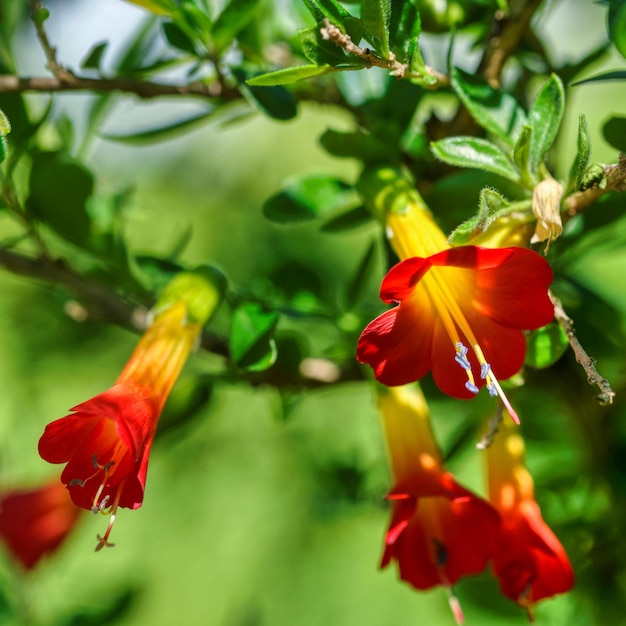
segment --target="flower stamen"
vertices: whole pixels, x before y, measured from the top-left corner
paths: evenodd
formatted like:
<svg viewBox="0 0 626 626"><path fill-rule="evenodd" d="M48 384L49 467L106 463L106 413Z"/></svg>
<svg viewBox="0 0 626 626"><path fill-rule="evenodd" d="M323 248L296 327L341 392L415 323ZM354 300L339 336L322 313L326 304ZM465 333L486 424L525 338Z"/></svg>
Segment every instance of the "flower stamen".
<svg viewBox="0 0 626 626"><path fill-rule="evenodd" d="M105 514L110 514L109 522L106 530L104 536L97 535L98 544L95 549L96 552L101 550L104 547L114 547L115 543L110 543L108 539L114 524L116 518L116 514L124 484L127 480L123 480L118 486L113 504L108 511L100 510ZM109 496L106 496L100 504L105 506L108 502Z"/></svg>
<svg viewBox="0 0 626 626"><path fill-rule="evenodd" d="M482 351L479 345L476 342L472 347L481 368L480 375L481 379L485 380L487 390L491 397L499 396L509 414L516 424L520 423L519 417L513 408L509 400L492 370L490 365L486 360ZM475 382L469 361L467 358L468 348L461 342L455 342L455 360L466 372L468 379L464 386L472 393L478 395L479 389Z"/></svg>

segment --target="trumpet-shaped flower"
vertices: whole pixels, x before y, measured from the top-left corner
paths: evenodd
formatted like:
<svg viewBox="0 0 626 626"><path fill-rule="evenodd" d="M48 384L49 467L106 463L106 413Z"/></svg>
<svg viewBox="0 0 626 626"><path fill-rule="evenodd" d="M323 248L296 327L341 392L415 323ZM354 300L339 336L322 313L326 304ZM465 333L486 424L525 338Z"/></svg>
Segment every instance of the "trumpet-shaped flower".
<svg viewBox="0 0 626 626"><path fill-rule="evenodd" d="M143 501L149 456L159 417L168 395L197 340L203 324L212 312L217 302L217 294L213 287L194 274L181 274L172 281L159 302L160 309L150 327L143 336L113 387L89 400L71 408L72 414L48 424L39 442L39 453L44 460L53 463L66 463L60 479L66 485L75 504L83 508L112 515L106 533L99 540L96 551L109 544L108 540L118 507L139 508Z"/></svg>
<svg viewBox="0 0 626 626"><path fill-rule="evenodd" d="M82 511L71 500L66 490L59 481L48 484L32 489L15 489L5 492L0 498L0 536L13 556L27 569L33 569L41 558L56 551L74 528Z"/></svg>
<svg viewBox="0 0 626 626"><path fill-rule="evenodd" d="M502 546L494 560L494 569L504 595L512 599L527 610L531 620L533 605L540 600L570 590L574 582L573 571L564 548L543 519L539 507L534 498L533 480L523 463L524 445L522 437L510 422L505 422L487 452L490 502L498 509L502 518Z"/></svg>
<svg viewBox="0 0 626 626"><path fill-rule="evenodd" d="M499 515L488 503L457 483L453 476L445 470L430 427L428 408L419 388L395 387L380 392L379 402L388 448L393 477L393 486L388 497L393 503L392 519L386 537L381 566L385 566L393 560L397 561L401 578L419 590L441 585L449 589L451 606L458 622L462 623L461 609L452 592L452 586L463 576L479 573L496 553L499 545Z"/></svg>
<svg viewBox="0 0 626 626"><path fill-rule="evenodd" d="M417 193L405 191L402 200L384 214L390 241L401 261L388 272L381 285L380 296L384 302L400 304L376 318L365 328L358 342L356 359L371 366L377 379L385 385L400 385L419 380L431 371L436 384L444 393L457 398L470 398L485 384L491 395L500 395L514 420L516 416L498 381L509 378L522 368L527 345L522 330L539 328L553 320L553 306L548 295L552 272L546 261L534 251L516 247L493 249L474 246L451 248Z"/></svg>

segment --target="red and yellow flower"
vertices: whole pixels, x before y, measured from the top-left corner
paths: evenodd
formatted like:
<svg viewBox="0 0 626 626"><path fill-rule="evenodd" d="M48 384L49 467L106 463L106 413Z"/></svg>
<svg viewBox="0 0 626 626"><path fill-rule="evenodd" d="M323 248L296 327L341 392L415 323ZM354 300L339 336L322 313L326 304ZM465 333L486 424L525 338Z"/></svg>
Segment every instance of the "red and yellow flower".
<svg viewBox="0 0 626 626"><path fill-rule="evenodd" d="M149 456L159 417L168 395L198 338L203 325L217 304L217 294L213 286L194 274L182 274L174 279L159 302L153 323L143 336L113 387L89 400L72 408L72 414L48 424L39 442L39 453L44 460L53 463L66 463L60 479L66 485L75 504L90 511L112 514L104 537L98 536L97 550L109 544L108 540L118 507L139 508L143 501ZM185 295L184 288L190 290L190 296Z"/></svg>
<svg viewBox="0 0 626 626"><path fill-rule="evenodd" d="M66 490L61 483L56 480L49 484L30 489L13 489L6 492L0 497L0 536L13 556L27 569L33 569L43 557L56 551L74 528L82 511L71 500Z"/></svg>
<svg viewBox="0 0 626 626"><path fill-rule="evenodd" d="M452 474L446 471L431 430L428 406L418 387L393 387L379 392L379 406L385 431L393 477L393 486L388 496L393 504L392 520L386 536L381 566L386 566L394 559L398 564L401 578L421 591L441 584L449 590L451 606L458 622L462 623L461 609L452 592L452 586L462 577L481 572L496 553L499 546L499 515L490 504L457 483Z"/></svg>
<svg viewBox="0 0 626 626"><path fill-rule="evenodd" d="M500 395L514 420L516 416L498 381L509 378L522 368L526 346L522 329L537 329L553 320L553 306L548 295L552 272L546 261L532 250L514 247L495 249L473 246L451 247L417 192L394 170L383 168L372 173L375 181L369 188L374 191L373 203L384 218L391 244L401 260L384 278L380 292L381 300L398 305L375 319L365 328L358 342L356 359L371 366L377 379L385 385L399 385L418 380L431 371L438 388L452 397L470 398L485 384L491 395Z"/></svg>
<svg viewBox="0 0 626 626"><path fill-rule="evenodd" d="M494 569L504 595L512 599L527 610L531 618L534 604L542 599L566 592L572 588L574 581L573 571L565 550L557 538L544 521L534 495L533 480L523 463L524 442L516 427L506 420L487 452L489 481L489 498L494 507L499 511L502 519L502 545L494 559Z"/></svg>

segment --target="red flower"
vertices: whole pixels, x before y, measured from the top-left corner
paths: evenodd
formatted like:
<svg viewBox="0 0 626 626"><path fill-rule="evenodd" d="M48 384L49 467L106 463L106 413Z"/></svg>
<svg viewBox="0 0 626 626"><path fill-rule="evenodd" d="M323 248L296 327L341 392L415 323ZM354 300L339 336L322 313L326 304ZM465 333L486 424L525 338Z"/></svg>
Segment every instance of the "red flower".
<svg viewBox="0 0 626 626"><path fill-rule="evenodd" d="M533 480L523 464L524 442L509 422L502 426L487 453L488 460L490 501L501 512L503 545L494 560L494 571L499 580L502 592L527 610L532 620L533 605L538 601L570 590L574 582L573 570L563 546L543 520L539 507L534 498Z"/></svg>
<svg viewBox="0 0 626 626"><path fill-rule="evenodd" d="M391 212L386 216L392 243L402 260L388 272L381 286L380 297L387 303L398 302L398 306L382 314L366 327L358 341L357 360L371 366L377 379L385 385L399 385L418 380L431 371L436 384L444 393L457 398L470 398L485 384L491 395L500 395L515 420L516 416L501 388L498 379L505 379L517 373L523 365L526 347L522 330L539 328L553 320L553 306L547 293L553 274L546 261L534 251L522 248L489 249L475 246L449 247L442 232L425 209L410 206L404 214Z"/></svg>
<svg viewBox="0 0 626 626"><path fill-rule="evenodd" d="M428 409L422 394L417 388L396 387L381 392L379 399L393 473L394 485L388 497L393 501L392 519L386 537L381 566L386 566L393 560L397 561L401 578L418 589L427 589L440 584L449 589L463 576L480 573L499 548L499 515L488 503L457 483L452 475L445 470L430 428ZM463 618L456 599L451 593L451 606L460 624Z"/></svg>
<svg viewBox="0 0 626 626"><path fill-rule="evenodd" d="M48 424L39 442L39 453L44 460L53 463L67 463L60 480L66 485L75 504L85 509L112 514L106 534L99 538L97 550L108 544L108 539L118 506L137 509L143 501L149 455L159 416L169 393L181 370L201 330L201 324L186 321L187 307L184 302L178 301L156 316L152 325L143 336L114 386L103 393L71 409L75 413Z"/></svg>
<svg viewBox="0 0 626 626"><path fill-rule="evenodd" d="M27 569L33 569L41 558L57 550L76 525L81 510L73 504L66 490L57 480L53 483L33 489L18 489L6 492L0 499L0 535L13 556Z"/></svg>

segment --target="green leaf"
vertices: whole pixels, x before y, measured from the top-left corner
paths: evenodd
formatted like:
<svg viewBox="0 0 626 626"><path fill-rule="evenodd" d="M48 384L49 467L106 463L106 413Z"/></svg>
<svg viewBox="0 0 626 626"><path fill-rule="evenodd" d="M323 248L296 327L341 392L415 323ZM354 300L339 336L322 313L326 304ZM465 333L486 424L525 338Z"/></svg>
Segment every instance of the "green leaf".
<svg viewBox="0 0 626 626"><path fill-rule="evenodd" d="M328 233L336 233L348 231L373 222L373 217L369 211L363 206L358 206L336 216L330 217L321 227L321 231Z"/></svg>
<svg viewBox="0 0 626 626"><path fill-rule="evenodd" d="M579 190L581 185L584 174L588 166L591 152L591 140L588 125L584 115L579 115L579 121L577 143L577 151L570 170L566 194L570 192Z"/></svg>
<svg viewBox="0 0 626 626"><path fill-rule="evenodd" d="M455 68L452 73L452 86L465 107L478 124L511 147L514 145L522 127L526 122L526 115L514 97L507 93L493 88L482 79Z"/></svg>
<svg viewBox="0 0 626 626"><path fill-rule="evenodd" d="M602 130L605 140L613 147L622 152L626 152L626 117L613 116L604 123Z"/></svg>
<svg viewBox="0 0 626 626"><path fill-rule="evenodd" d="M536 176L547 152L555 140L562 119L564 106L564 91L562 82L556 74L552 74L546 83L541 88L528 114L528 121L533 130L531 139L530 158L530 169Z"/></svg>
<svg viewBox="0 0 626 626"><path fill-rule="evenodd" d="M4 135L0 135L0 163L1 163L5 160L8 153L8 146L7 141Z"/></svg>
<svg viewBox="0 0 626 626"><path fill-rule="evenodd" d="M399 156L395 142L385 142L370 134L363 131L345 132L327 129L320 138L320 144L331 154L338 157L355 158L366 163L381 161L397 160Z"/></svg>
<svg viewBox="0 0 626 626"><path fill-rule="evenodd" d="M597 75L572 83L572 86L576 86L592 82L597 82L615 80L626 80L626 70L616 70L607 72Z"/></svg>
<svg viewBox="0 0 626 626"><path fill-rule="evenodd" d="M334 210L347 207L357 202L355 190L346 183L336 178L328 176L313 175L295 180L286 186L284 190L270 197L263 205L263 213L265 217L274 222L282 224L296 223L315 219Z"/></svg>
<svg viewBox="0 0 626 626"><path fill-rule="evenodd" d="M534 179L530 170L530 152L532 140L532 129L530 126L524 125L515 144L513 152L513 158L515 163L522 175L522 179L530 185L532 186Z"/></svg>
<svg viewBox="0 0 626 626"><path fill-rule="evenodd" d="M118 134L104 133L101 135L104 139L137 145L144 144L171 138L178 136L183 132L200 123L207 120L215 113L217 109L211 109L203 113L158 127L140 131L135 131L131 133Z"/></svg>
<svg viewBox="0 0 626 626"><path fill-rule="evenodd" d="M46 20L50 17L50 12L47 8L41 7L36 10L33 16L34 23L38 26L42 26Z"/></svg>
<svg viewBox="0 0 626 626"><path fill-rule="evenodd" d="M230 353L232 361L237 367L251 371L262 371L272 366L276 359L277 353L275 344L272 334L280 316L274 311L268 311L262 308L258 303L247 302L238 306L233 313L230 337Z"/></svg>
<svg viewBox="0 0 626 626"><path fill-rule="evenodd" d="M108 41L104 41L94 45L89 52L81 64L81 69L92 69L99 70L101 65L102 58L106 49L108 45Z"/></svg>
<svg viewBox="0 0 626 626"><path fill-rule="evenodd" d="M294 95L285 88L279 85L264 87L259 87L247 84L248 77L245 71L240 68L231 68L232 73L238 81L241 92L250 104L260 109L266 114L274 119L283 120L288 120L294 118L297 114L297 101Z"/></svg>
<svg viewBox="0 0 626 626"><path fill-rule="evenodd" d="M270 86L283 85L325 74L334 71L330 65L326 64L322 65L305 65L282 69L257 76L247 80L246 83L251 86L257 86L261 87Z"/></svg>
<svg viewBox="0 0 626 626"><path fill-rule="evenodd" d="M510 205L506 199L496 191L490 188L483 188L480 193L479 198L478 211L475 215L458 226L449 236L448 242L453 245L463 245L468 243L487 230L490 225L498 216L500 211Z"/></svg>
<svg viewBox="0 0 626 626"><path fill-rule="evenodd" d="M165 22L162 26L163 32L168 42L171 46L189 54L197 55L196 47L194 43L186 32L177 24L173 22Z"/></svg>
<svg viewBox="0 0 626 626"><path fill-rule="evenodd" d="M480 169L494 173L516 182L519 180L519 173L512 163L499 147L486 139L464 136L452 137L431 143L431 149L435 157L445 162L458 167Z"/></svg>
<svg viewBox="0 0 626 626"><path fill-rule="evenodd" d="M623 57L626 57L626 3L620 0L611 2L608 14L608 24L609 36L616 48Z"/></svg>
<svg viewBox="0 0 626 626"><path fill-rule="evenodd" d="M4 137L11 132L11 124L8 118L4 112L0 108L0 136Z"/></svg>
<svg viewBox="0 0 626 626"><path fill-rule="evenodd" d="M390 0L361 0L361 19L365 33L365 37L383 58L388 58L389 54L389 25L391 9L391 4Z"/></svg>
<svg viewBox="0 0 626 626"><path fill-rule="evenodd" d="M212 30L213 42L217 52L221 53L231 44L237 35L254 17L259 5L259 0L230 0L213 24Z"/></svg>
<svg viewBox="0 0 626 626"><path fill-rule="evenodd" d="M92 193L94 184L93 176L88 169L64 152L41 152L34 155L29 180L30 194L27 201L27 209L35 217L46 224L69 242L85 247L87 245L90 233L90 222L86 209L87 202Z"/></svg>
<svg viewBox="0 0 626 626"><path fill-rule="evenodd" d="M568 347L568 340L566 335L559 325L555 322L537 330L530 332L527 337L527 350L525 360L525 364L538 369L545 368L550 366L560 359Z"/></svg>

